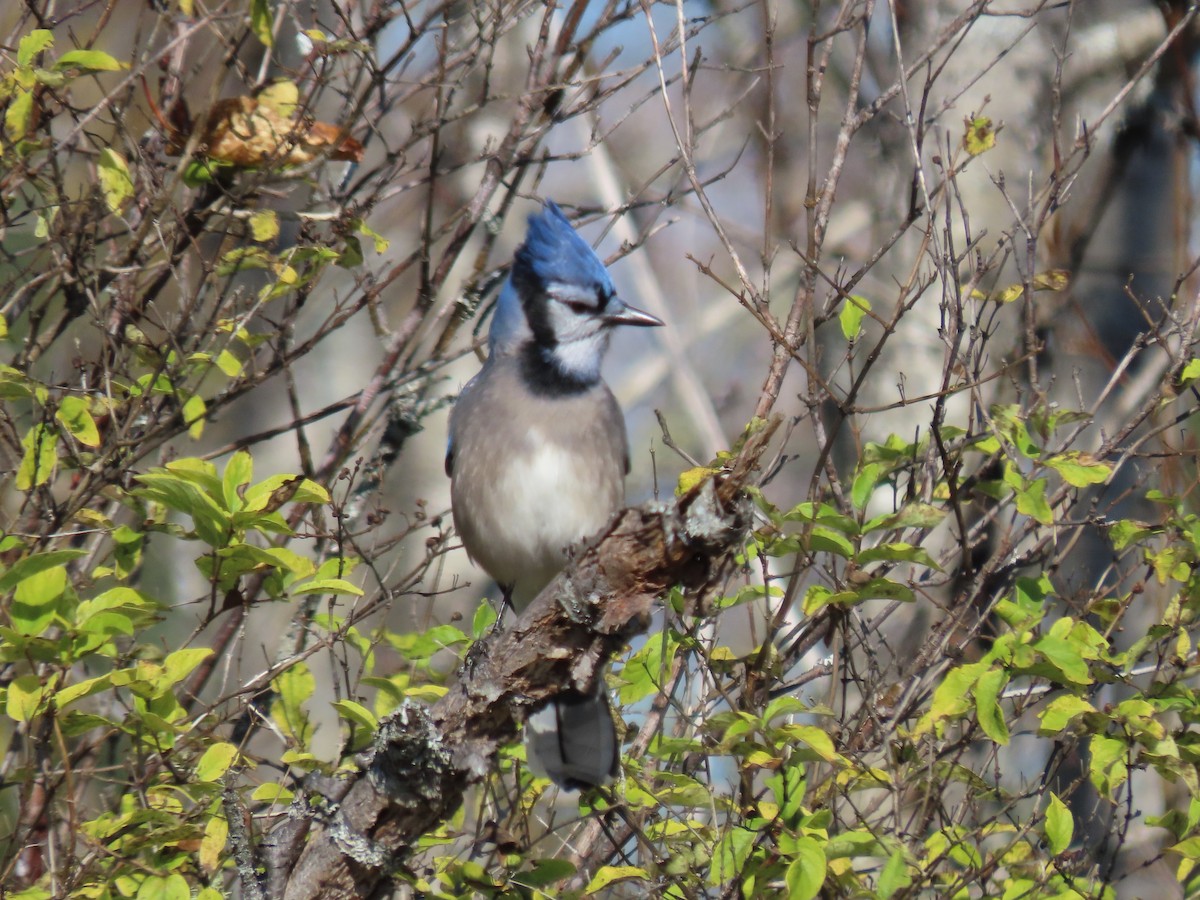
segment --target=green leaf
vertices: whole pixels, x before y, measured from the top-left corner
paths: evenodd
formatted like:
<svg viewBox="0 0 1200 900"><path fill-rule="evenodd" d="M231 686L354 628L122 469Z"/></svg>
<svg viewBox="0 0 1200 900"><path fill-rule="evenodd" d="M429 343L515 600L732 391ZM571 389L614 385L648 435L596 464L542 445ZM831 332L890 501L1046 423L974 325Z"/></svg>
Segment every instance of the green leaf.
<svg viewBox="0 0 1200 900"><path fill-rule="evenodd" d="M320 594L329 594L349 596L364 596L363 590L352 583L343 579L333 578L324 578L309 581L297 586L293 586L288 589L289 593L293 595Z"/></svg>
<svg viewBox="0 0 1200 900"><path fill-rule="evenodd" d="M817 726L797 724L787 724L779 727L779 731L791 739L807 745L822 759L827 762L835 762L842 758L837 752L834 743L825 730Z"/></svg>
<svg viewBox="0 0 1200 900"><path fill-rule="evenodd" d="M788 889L788 900L811 900L818 895L826 877L827 865L825 854L821 846L814 838L805 836L795 839L789 854L796 857L788 866L785 878Z"/></svg>
<svg viewBox="0 0 1200 900"><path fill-rule="evenodd" d="M909 562L939 571L941 569L924 548L903 542L893 542L878 545L862 551L856 558L859 565L863 566L876 561Z"/></svg>
<svg viewBox="0 0 1200 900"><path fill-rule="evenodd" d="M191 516L201 540L213 547L224 547L229 541L231 525L229 513L220 507L214 498L220 494L221 486L215 475L200 471L192 466L193 460L176 460L168 465L167 469L158 469L136 477L142 486L136 491L138 495L160 503L169 508Z"/></svg>
<svg viewBox="0 0 1200 900"><path fill-rule="evenodd" d="M19 632L28 636L41 635L57 617L59 612L59 601L67 587L67 573L65 568L57 567L40 571L36 574L24 579L17 585L9 611L12 622Z"/></svg>
<svg viewBox="0 0 1200 900"><path fill-rule="evenodd" d="M312 696L316 688L316 681L307 665L302 662L291 666L275 678L273 685L279 697L279 702L286 721L294 724L300 722L304 717L302 708Z"/></svg>
<svg viewBox="0 0 1200 900"><path fill-rule="evenodd" d="M193 439L199 439L203 432L207 408L205 401L198 395L190 395L182 405L181 412L184 422L188 424L188 434Z"/></svg>
<svg viewBox="0 0 1200 900"><path fill-rule="evenodd" d="M32 91L17 89L11 99L5 112L5 129L10 138L14 142L22 141L28 134L33 120L33 95Z"/></svg>
<svg viewBox="0 0 1200 900"><path fill-rule="evenodd" d="M53 550L26 557L18 561L0 577L0 592L8 591L24 580L48 569L65 566L68 562L86 555L87 551L80 549Z"/></svg>
<svg viewBox="0 0 1200 900"><path fill-rule="evenodd" d="M477 608L472 621L472 635L475 639L479 639L487 635L498 618L496 610L490 602L483 600Z"/></svg>
<svg viewBox="0 0 1200 900"><path fill-rule="evenodd" d="M888 471L888 467L881 463L876 462L864 465L855 476L852 486L851 499L855 508L860 510L864 509L882 476Z"/></svg>
<svg viewBox="0 0 1200 900"><path fill-rule="evenodd" d="M519 873L513 880L523 886L533 888L543 888L570 876L577 871L576 867L568 860L549 858L534 861L531 869Z"/></svg>
<svg viewBox="0 0 1200 900"><path fill-rule="evenodd" d="M220 780L235 762L238 757L238 750L233 744L226 742L217 742L207 748L196 765L195 774L196 779L201 782L216 782Z"/></svg>
<svg viewBox="0 0 1200 900"><path fill-rule="evenodd" d="M23 68L31 66L37 54L52 46L54 41L51 31L43 29L36 29L21 39L18 46L17 59L18 66Z"/></svg>
<svg viewBox="0 0 1200 900"><path fill-rule="evenodd" d="M260 803L286 803L291 801L293 797L293 792L281 785L273 783L266 783L258 786L251 794L251 800Z"/></svg>
<svg viewBox="0 0 1200 900"><path fill-rule="evenodd" d="M246 486L250 484L253 476L253 461L251 455L242 449L232 455L225 468L222 481L222 492L225 508L231 511L237 511L243 509L243 500L242 495Z"/></svg>
<svg viewBox="0 0 1200 900"><path fill-rule="evenodd" d="M845 602L857 602L882 599L895 600L903 602L915 602L916 597L912 589L907 586L886 578L875 577L862 584L856 583L853 591L849 592L853 598ZM842 602L841 594L834 598L830 598L830 602Z"/></svg>
<svg viewBox="0 0 1200 900"><path fill-rule="evenodd" d="M1046 458L1045 463L1059 473L1068 484L1075 487L1085 487L1089 485L1104 483L1111 474L1111 467L1097 460L1089 454L1077 451Z"/></svg>
<svg viewBox="0 0 1200 900"><path fill-rule="evenodd" d="M24 454L17 475L15 485L18 490L26 491L44 484L50 479L57 461L57 436L53 430L41 423L34 424L22 440Z"/></svg>
<svg viewBox="0 0 1200 900"><path fill-rule="evenodd" d="M891 897L898 891L912 884L912 879L908 872L908 867L905 861L903 851L895 850L881 870L877 886L877 891L880 897L884 900Z"/></svg>
<svg viewBox="0 0 1200 900"><path fill-rule="evenodd" d="M1102 795L1110 799L1115 799L1117 792L1128 778L1128 766L1129 748L1124 741L1104 735L1094 735L1091 741L1089 763L1089 777L1093 784Z"/></svg>
<svg viewBox="0 0 1200 900"><path fill-rule="evenodd" d="M227 820L222 816L213 816L206 824L198 855L201 866L205 871L212 872L218 869L222 862L222 856L227 842L229 829ZM197 895L195 900L224 900L224 895L212 888L203 888Z"/></svg>
<svg viewBox="0 0 1200 900"><path fill-rule="evenodd" d="M324 487L317 483L297 475L277 474L268 477L262 481L247 488L243 494L246 510L276 509L285 502L325 504L330 502L330 495ZM284 493L276 495L281 489L286 489Z"/></svg>
<svg viewBox="0 0 1200 900"><path fill-rule="evenodd" d="M589 894L598 892L614 884L633 880L650 881L649 872L642 868L634 866L621 866L607 865L599 868L585 889L584 893Z"/></svg>
<svg viewBox="0 0 1200 900"><path fill-rule="evenodd" d="M332 707L338 711L342 717L371 731L377 730L379 724L378 719L368 710L357 702L349 700L341 700L331 703Z"/></svg>
<svg viewBox="0 0 1200 900"><path fill-rule="evenodd" d="M948 719L960 717L971 708L971 693L978 680L991 667L988 662L983 661L960 666L950 670L943 678L941 684L935 689L929 711L921 717L914 729L914 736L918 736L934 730L940 735L943 723Z"/></svg>
<svg viewBox="0 0 1200 900"><path fill-rule="evenodd" d="M650 635L641 649L632 654L618 673L620 684L618 692L622 704L628 705L658 692L665 681L679 646L678 638L668 629Z"/></svg>
<svg viewBox="0 0 1200 900"><path fill-rule="evenodd" d="M380 234L369 227L363 219L356 219L353 224L358 233L371 239L373 243L376 253L382 254L386 252L390 246L390 242Z"/></svg>
<svg viewBox="0 0 1200 900"><path fill-rule="evenodd" d="M854 546L843 534L828 528L818 525L813 527L808 543L809 549L814 552L828 552L838 556L849 558L854 556Z"/></svg>
<svg viewBox="0 0 1200 900"><path fill-rule="evenodd" d="M58 71L69 69L78 69L86 71L117 71L128 68L128 64L120 62L106 52L96 50L80 49L64 52L55 62L53 68Z"/></svg>
<svg viewBox="0 0 1200 900"><path fill-rule="evenodd" d="M202 662L214 653L210 648L184 648L171 653L164 659L163 664L165 679L172 686L180 682L189 675Z"/></svg>
<svg viewBox="0 0 1200 900"><path fill-rule="evenodd" d="M216 357L215 363L222 373L231 378L234 378L241 374L243 367L242 361L234 354L227 350L221 350Z"/></svg>
<svg viewBox="0 0 1200 900"><path fill-rule="evenodd" d="M861 332L861 324L866 314L871 308L871 304L866 298L855 295L848 295L845 300L839 313L839 323L844 337L849 341L855 341Z"/></svg>
<svg viewBox="0 0 1200 900"><path fill-rule="evenodd" d="M111 689L112 685L111 673L85 680L61 689L55 694L55 702L59 709L64 709L74 701Z"/></svg>
<svg viewBox="0 0 1200 900"><path fill-rule="evenodd" d="M109 210L114 213L119 212L125 202L134 195L134 187L127 163L121 155L111 148L106 147L101 149L97 159L97 174L102 195Z"/></svg>
<svg viewBox="0 0 1200 900"><path fill-rule="evenodd" d="M1054 792L1051 791L1049 803L1046 810L1044 827L1048 845L1052 855L1056 856L1064 852L1071 844L1073 837L1074 823L1071 811Z"/></svg>
<svg viewBox="0 0 1200 900"><path fill-rule="evenodd" d="M421 632L408 632L390 636L390 642L397 651L407 659L420 661L425 660L446 649L453 648L469 642L468 636L455 626L447 624L433 627Z"/></svg>
<svg viewBox="0 0 1200 900"><path fill-rule="evenodd" d="M1179 379L1181 386L1187 386L1194 382L1198 378L1200 378L1200 359L1193 358L1187 363L1182 370Z"/></svg>
<svg viewBox="0 0 1200 900"><path fill-rule="evenodd" d="M250 26L251 30L264 46L269 47L273 45L273 23L269 0L250 0Z"/></svg>
<svg viewBox="0 0 1200 900"><path fill-rule="evenodd" d="M81 397L71 395L63 397L55 417L78 442L89 447L98 447L100 443L100 436L95 422L90 412L88 401Z"/></svg>
<svg viewBox="0 0 1200 900"><path fill-rule="evenodd" d="M1086 714L1096 712L1096 708L1089 702L1083 698L1072 695L1062 695L1052 700L1040 714L1039 734L1046 736L1055 736L1060 734L1068 728L1075 719Z"/></svg>
<svg viewBox="0 0 1200 900"><path fill-rule="evenodd" d="M143 880L136 894L136 900L191 900L191 890L183 876L175 872L166 876L149 875Z"/></svg>
<svg viewBox="0 0 1200 900"><path fill-rule="evenodd" d="M1068 640L1050 635L1047 635L1036 642L1033 646L1039 652L1071 683L1077 685L1088 685L1093 681L1087 664L1081 653L1080 647Z"/></svg>
<svg viewBox="0 0 1200 900"><path fill-rule="evenodd" d="M5 702L7 715L15 721L25 723L30 721L38 714L44 703L48 692L46 687L41 684L37 675L27 674L14 679L7 688Z"/></svg>
<svg viewBox="0 0 1200 900"><path fill-rule="evenodd" d="M925 503L915 502L906 505L896 512L880 516L867 523L863 528L864 533L882 529L905 528L915 528L930 529L939 524L947 515L947 510Z"/></svg>
<svg viewBox="0 0 1200 900"><path fill-rule="evenodd" d="M734 824L721 838L714 849L708 875L709 884L715 886L722 885L740 877L746 869L746 863L753 849L758 832L752 829Z"/></svg>
<svg viewBox="0 0 1200 900"><path fill-rule="evenodd" d="M1010 735L1001 709L998 702L999 695L1008 682L1008 673L1002 669L993 668L983 674L975 684L974 693L976 700L976 711L979 723L989 738L999 745L1004 746L1009 743Z"/></svg>
<svg viewBox="0 0 1200 900"><path fill-rule="evenodd" d="M835 595L833 591L823 585L816 584L807 587L802 606L802 611L806 616L811 617L824 607L834 602Z"/></svg>
<svg viewBox="0 0 1200 900"><path fill-rule="evenodd" d="M1036 479L1026 487L1015 490L1017 511L1029 516L1044 525L1053 525L1053 513L1045 497L1046 482L1041 479Z"/></svg>

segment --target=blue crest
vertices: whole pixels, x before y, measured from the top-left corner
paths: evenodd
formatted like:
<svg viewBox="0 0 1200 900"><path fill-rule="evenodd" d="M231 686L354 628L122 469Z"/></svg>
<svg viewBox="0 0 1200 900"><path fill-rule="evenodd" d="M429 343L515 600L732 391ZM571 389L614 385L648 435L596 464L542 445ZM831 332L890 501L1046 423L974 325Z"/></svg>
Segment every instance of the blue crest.
<svg viewBox="0 0 1200 900"><path fill-rule="evenodd" d="M612 282L602 262L589 245L579 236L562 211L553 201L546 201L543 212L529 216L529 226L525 242L517 252L514 262L513 277L519 284L530 275L544 283L550 282L603 288L605 293L612 292Z"/></svg>
<svg viewBox="0 0 1200 900"><path fill-rule="evenodd" d="M529 215L526 239L516 252L510 277L506 281L498 300L489 334L489 346L492 353L527 332L526 314L522 307L522 289L535 294L544 290L547 284L556 283L598 289L601 294L613 293L614 288L605 266L589 245L579 236L563 212L553 201L546 200L542 212Z"/></svg>

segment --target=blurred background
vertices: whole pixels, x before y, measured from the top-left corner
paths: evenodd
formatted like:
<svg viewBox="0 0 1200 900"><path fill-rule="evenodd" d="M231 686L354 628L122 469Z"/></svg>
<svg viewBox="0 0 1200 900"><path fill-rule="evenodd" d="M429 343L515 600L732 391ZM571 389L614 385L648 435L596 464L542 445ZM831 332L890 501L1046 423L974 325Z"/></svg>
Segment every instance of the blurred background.
<svg viewBox="0 0 1200 900"><path fill-rule="evenodd" d="M617 334L604 373L626 412L632 448L629 503L672 498L680 476L731 448L754 417L784 417L760 491L779 513L822 502L861 522L918 502L956 513L888 533L923 548L937 568L900 557L889 570L916 602L871 596L835 624L804 615L802 598L854 588L854 567L803 542L745 561L722 591L755 595L703 624L656 620L652 635L683 628L701 656L672 699L681 734L729 705L711 650L742 660L774 648L769 697L791 694L833 709L841 736L857 735L891 684L927 699L941 668L907 680L952 633L969 658L987 650L996 603L1018 579L1048 575L1061 615L1090 615L1096 598L1148 591L1122 621L1126 646L1160 620L1172 590L1148 582L1142 558L1114 550L1105 522L1159 519L1151 487L1191 507L1194 439L1187 412L1165 409L1195 333L1195 8L1183 2L789 2L363 3L357 2L10 3L1 12L4 129L0 165L0 364L0 522L10 555L72 547L88 553L72 589L80 598L111 579L112 528L148 529L127 577L164 609L122 655L212 646L219 664L186 686L189 714L208 714L260 758L279 756L279 735L263 734L273 677L301 659L314 678L304 750L330 762L355 744L329 700L355 699L382 715L407 688L452 675L462 645L417 655L403 637L452 623L468 631L482 599L498 595L453 537L443 463L448 408L482 361L490 312L530 213L553 198L607 263L622 298L661 317L669 327ZM332 507L289 518L292 549L317 561L361 560L346 577L362 592L266 602L258 569L234 586L199 564L179 506L151 509L135 478L180 457L210 461L219 476L239 449L253 455L253 480L298 473L329 490ZM1048 784L1067 785L1084 854L1120 896L1176 896L1177 883L1153 828L1113 825L1121 816L1087 784L1087 750L1066 759L1026 723L1000 757L956 749L1036 806ZM1055 522L1041 521L1034 503L976 487L1032 475L1019 434L1042 448L1106 461L1112 477L1063 499ZM70 421L64 398L83 398L98 433L63 425L46 466L32 464L34 426ZM1186 790L1153 777L1136 802L1146 816L1186 806ZM15 848L39 828L24 796L3 798ZM744 777L727 758L707 775L735 795ZM9 724L10 763L30 752L24 723ZM625 707L631 734L648 722L649 698ZM6 662L10 682L39 668L16 652ZM988 434L1005 435L997 451L967 453ZM578 839L577 862L601 840L594 831Z"/></svg>

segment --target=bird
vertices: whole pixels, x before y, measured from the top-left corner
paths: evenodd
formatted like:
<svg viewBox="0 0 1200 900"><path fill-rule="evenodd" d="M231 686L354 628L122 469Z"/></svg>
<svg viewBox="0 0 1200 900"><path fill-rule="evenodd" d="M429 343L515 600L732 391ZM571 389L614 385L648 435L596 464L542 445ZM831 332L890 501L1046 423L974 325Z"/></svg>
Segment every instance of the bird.
<svg viewBox="0 0 1200 900"><path fill-rule="evenodd" d="M603 263L554 202L547 200L540 211L529 216L526 238L516 252L494 312L488 340L489 355L479 372L464 386L451 412L445 470L451 481L452 518L466 553L498 583L507 605L519 613L565 567L569 548L601 531L623 506L630 462L624 414L600 373L612 330L619 326L662 326L662 319L627 304L619 297ZM618 771L619 747L609 699L601 681L591 693L566 690L528 718L524 735L530 768L568 790L608 784Z"/></svg>

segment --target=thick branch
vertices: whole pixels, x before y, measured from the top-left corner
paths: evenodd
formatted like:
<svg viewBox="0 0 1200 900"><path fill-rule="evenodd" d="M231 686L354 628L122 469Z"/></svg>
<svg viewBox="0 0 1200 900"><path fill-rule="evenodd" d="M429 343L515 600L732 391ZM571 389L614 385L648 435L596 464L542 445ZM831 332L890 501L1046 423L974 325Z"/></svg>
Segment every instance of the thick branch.
<svg viewBox="0 0 1200 900"><path fill-rule="evenodd" d="M701 589L714 585L750 526L750 506L743 490L779 420L750 437L732 465L672 504L655 503L623 511L603 535L577 555L571 566L544 590L514 626L485 640L470 656L459 683L431 710L407 704L383 722L369 757L335 812L316 830L292 867L285 847L271 862L275 884L285 871L287 899L369 897L399 865L417 839L456 811L467 787L488 775L497 748L515 738L518 723L548 699L566 689L589 690L610 657L647 626L654 600L674 584Z"/></svg>

